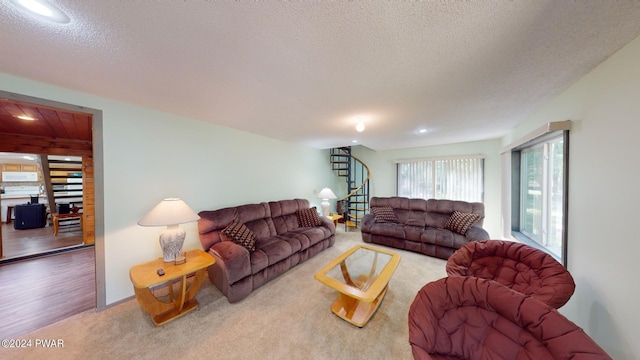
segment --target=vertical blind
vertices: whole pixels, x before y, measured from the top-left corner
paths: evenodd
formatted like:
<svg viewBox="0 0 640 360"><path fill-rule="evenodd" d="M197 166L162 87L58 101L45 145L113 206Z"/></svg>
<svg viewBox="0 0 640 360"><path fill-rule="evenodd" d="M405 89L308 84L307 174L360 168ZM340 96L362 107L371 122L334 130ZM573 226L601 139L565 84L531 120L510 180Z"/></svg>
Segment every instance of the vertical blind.
<svg viewBox="0 0 640 360"><path fill-rule="evenodd" d="M397 192L398 196L414 198L459 200L473 202L483 202L483 156L474 155L466 157L444 158L409 160L397 161Z"/></svg>

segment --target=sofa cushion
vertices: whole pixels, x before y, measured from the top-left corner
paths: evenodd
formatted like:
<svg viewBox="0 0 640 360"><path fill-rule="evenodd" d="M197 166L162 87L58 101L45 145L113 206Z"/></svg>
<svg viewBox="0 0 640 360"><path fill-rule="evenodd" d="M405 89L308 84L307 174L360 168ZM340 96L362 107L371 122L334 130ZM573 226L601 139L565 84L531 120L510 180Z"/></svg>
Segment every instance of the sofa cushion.
<svg viewBox="0 0 640 360"><path fill-rule="evenodd" d="M424 227L413 226L409 225L404 225L403 228L404 234L403 238L407 240L418 242L421 242L422 235L424 231Z"/></svg>
<svg viewBox="0 0 640 360"><path fill-rule="evenodd" d="M321 225L322 223L318 214L316 207L314 207L307 209L297 209L296 213L298 221L300 227L312 227Z"/></svg>
<svg viewBox="0 0 640 360"><path fill-rule="evenodd" d="M425 228L421 236L421 242L452 248L454 248L454 238L455 233L451 230L432 227L425 227ZM456 249L460 247L455 247Z"/></svg>
<svg viewBox="0 0 640 360"><path fill-rule="evenodd" d="M405 224L410 226L424 228L425 226L424 217L423 215L422 219L407 219L405 222Z"/></svg>
<svg viewBox="0 0 640 360"><path fill-rule="evenodd" d="M371 210L375 216L376 222L381 223L398 223L398 220L394 212L392 207L388 206L378 206L376 207L372 207Z"/></svg>
<svg viewBox="0 0 640 360"><path fill-rule="evenodd" d="M317 227L311 227L301 228L295 229L281 235L282 238L289 242L294 250L295 251L305 250L319 242L331 236L331 231L325 227L315 226ZM300 245L295 245L296 242Z"/></svg>
<svg viewBox="0 0 640 360"><path fill-rule="evenodd" d="M244 247L251 252L255 251L255 245L256 237L254 233L248 228L244 224L234 221L222 230L221 237L226 241L231 241Z"/></svg>
<svg viewBox="0 0 640 360"><path fill-rule="evenodd" d="M404 238L404 232L403 225L392 223L377 223L377 222L371 225L371 232L377 234L397 238Z"/></svg>
<svg viewBox="0 0 640 360"><path fill-rule="evenodd" d="M271 217L275 226L276 234L280 235L286 232L300 227L297 214L297 211L301 209L309 209L310 207L309 201L305 199L294 199L290 200L282 200L269 202L269 206L271 211Z"/></svg>
<svg viewBox="0 0 640 360"><path fill-rule="evenodd" d="M458 211L454 211L449 220L445 226L445 228L455 232L462 235L465 235L469 228L481 219L480 215L472 213L465 213Z"/></svg>
<svg viewBox="0 0 640 360"><path fill-rule="evenodd" d="M426 225L429 226L444 228L445 225L453 212L458 211L464 213L471 213L480 215L481 219L477 222L477 226L482 226L484 215L484 204L479 202L470 202L439 199L429 199L427 202Z"/></svg>
<svg viewBox="0 0 640 360"><path fill-rule="evenodd" d="M256 243L256 249L255 253L262 252L266 256L267 260L267 266L270 266L280 261L285 259L293 254L293 250L291 245L287 241L283 241L278 235L274 237L265 239L259 239ZM252 271L255 275L257 269L252 269Z"/></svg>

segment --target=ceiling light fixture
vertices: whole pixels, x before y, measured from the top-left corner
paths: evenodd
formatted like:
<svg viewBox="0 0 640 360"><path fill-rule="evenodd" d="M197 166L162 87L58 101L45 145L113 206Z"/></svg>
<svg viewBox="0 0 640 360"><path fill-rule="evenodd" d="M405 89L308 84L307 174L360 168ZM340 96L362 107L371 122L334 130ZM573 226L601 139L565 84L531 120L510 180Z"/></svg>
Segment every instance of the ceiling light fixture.
<svg viewBox="0 0 640 360"><path fill-rule="evenodd" d="M425 129L421 129L417 131L420 133L425 133L429 130Z"/></svg>
<svg viewBox="0 0 640 360"><path fill-rule="evenodd" d="M17 116L17 118L24 120L30 121L34 121L35 119L35 118L28 116L24 115L22 116Z"/></svg>
<svg viewBox="0 0 640 360"><path fill-rule="evenodd" d="M18 7L26 11L31 15L37 18L55 22L65 24L70 22L70 18L66 14L46 0L11 0L12 3Z"/></svg>
<svg viewBox="0 0 640 360"><path fill-rule="evenodd" d="M355 127L356 131L361 132L363 132L365 130L365 126L364 124L360 119L356 125Z"/></svg>

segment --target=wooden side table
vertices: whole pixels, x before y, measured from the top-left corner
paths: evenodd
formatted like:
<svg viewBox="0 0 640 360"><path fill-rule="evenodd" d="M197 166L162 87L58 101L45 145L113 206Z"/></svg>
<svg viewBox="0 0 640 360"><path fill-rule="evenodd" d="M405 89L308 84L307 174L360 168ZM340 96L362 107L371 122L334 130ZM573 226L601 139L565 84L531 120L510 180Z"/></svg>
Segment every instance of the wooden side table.
<svg viewBox="0 0 640 360"><path fill-rule="evenodd" d="M75 213L61 214L53 213L52 215L54 231L54 236L57 236L59 231L59 221L62 219L71 219L75 218L79 219L80 223L80 228L82 231L83 225L83 213Z"/></svg>
<svg viewBox="0 0 640 360"><path fill-rule="evenodd" d="M133 284L137 300L143 309L149 313L154 324L159 326L183 315L198 307L198 303L195 297L205 276L206 268L215 263L215 259L211 255L201 250L197 249L186 252L186 260L184 264L176 265L172 262L164 262L162 258L135 266L130 269L130 278ZM164 283L168 285L169 301L163 301L155 297L150 288ZM180 289L176 294L173 289L173 280L180 280ZM187 288L187 277L191 274L195 274L193 282ZM158 275L158 269L165 271L163 276Z"/></svg>
<svg viewBox="0 0 640 360"><path fill-rule="evenodd" d="M337 226L338 219L339 220L343 218L343 216L338 214L332 214L332 213L326 217L328 218L334 222L334 226Z"/></svg>

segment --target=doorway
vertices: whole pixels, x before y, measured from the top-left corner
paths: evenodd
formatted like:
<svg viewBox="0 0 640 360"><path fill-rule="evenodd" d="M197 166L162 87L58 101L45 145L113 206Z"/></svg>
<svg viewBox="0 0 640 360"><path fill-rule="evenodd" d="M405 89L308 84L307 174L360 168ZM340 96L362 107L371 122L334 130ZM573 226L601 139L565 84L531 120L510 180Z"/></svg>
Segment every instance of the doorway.
<svg viewBox="0 0 640 360"><path fill-rule="evenodd" d="M82 227L75 230L81 230L83 246L93 246L92 251L95 255L95 278L96 306L98 311L105 310L106 304L104 250L104 227L103 216L104 197L103 193L102 110L93 109L4 91L0 91L0 152L34 154L41 156L53 155L62 156L75 156L81 158L83 191L82 200ZM35 114L38 121L26 120L19 117L23 115L28 116L27 112ZM47 206L57 212L57 206ZM0 247L0 258L4 255ZM0 230L0 244L2 234Z"/></svg>

